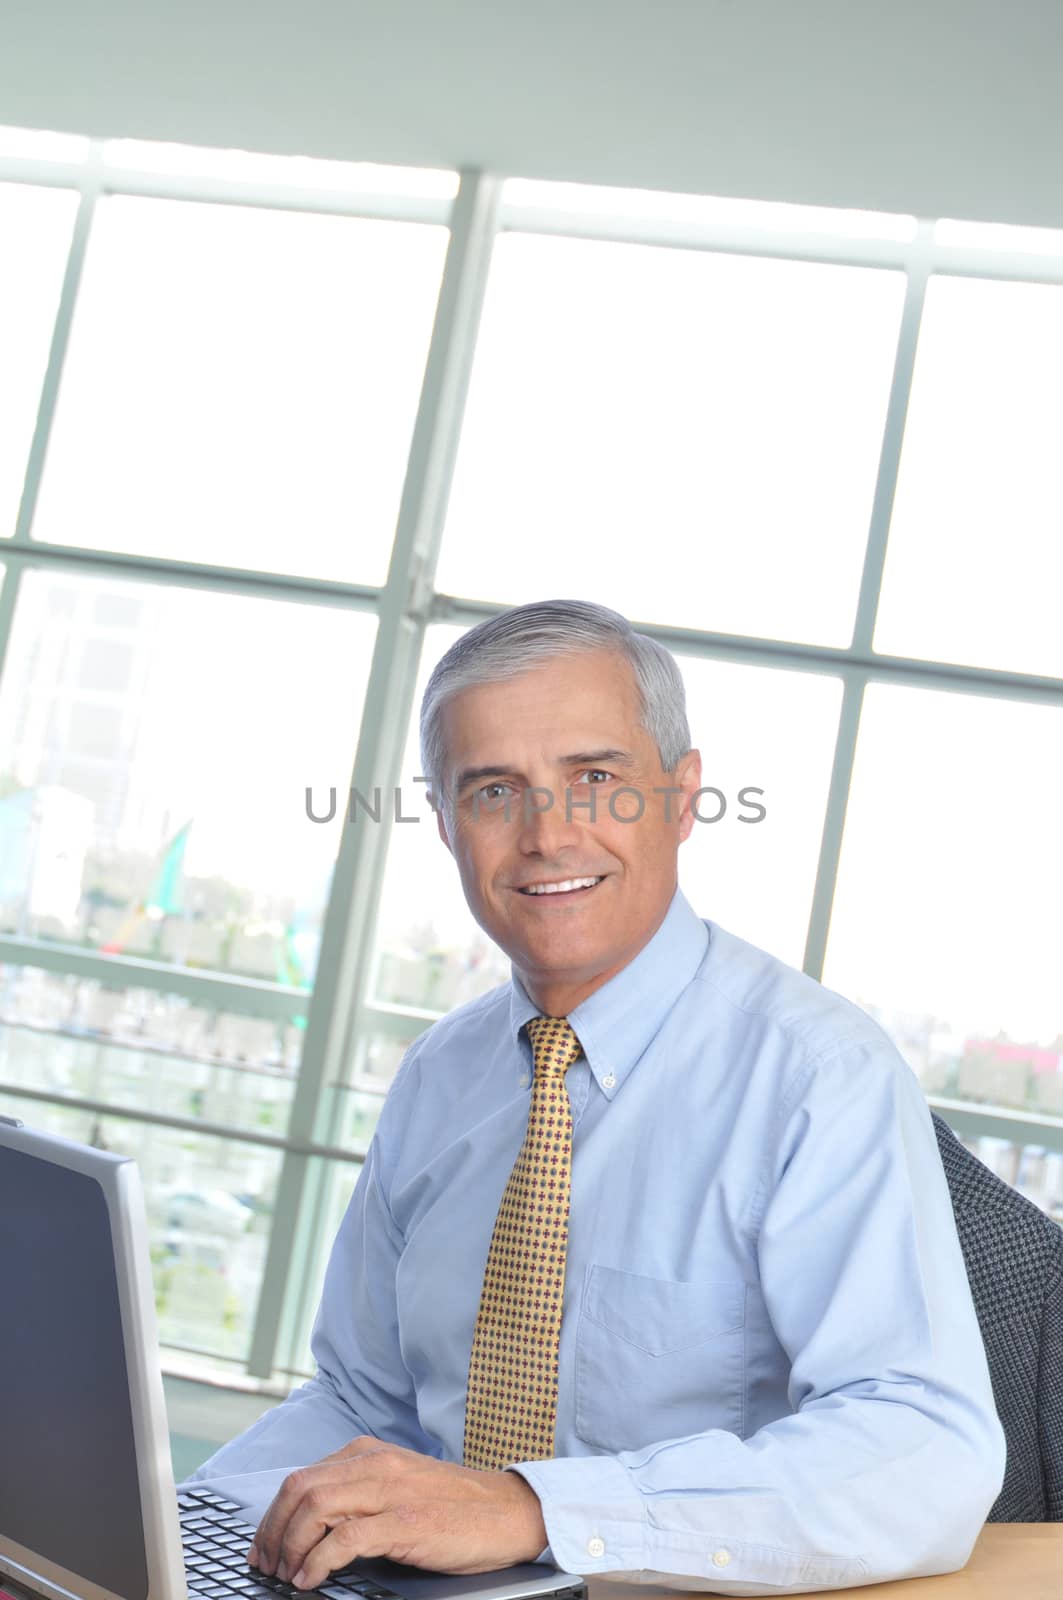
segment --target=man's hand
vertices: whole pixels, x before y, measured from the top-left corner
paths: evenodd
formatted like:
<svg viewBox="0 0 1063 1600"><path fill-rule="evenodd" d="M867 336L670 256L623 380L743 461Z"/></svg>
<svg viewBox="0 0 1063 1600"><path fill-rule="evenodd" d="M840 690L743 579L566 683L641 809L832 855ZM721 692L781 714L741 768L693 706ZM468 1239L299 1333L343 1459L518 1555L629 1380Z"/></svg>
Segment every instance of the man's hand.
<svg viewBox="0 0 1063 1600"><path fill-rule="evenodd" d="M386 1557L416 1566L463 1574L487 1571L536 1558L548 1542L538 1497L519 1474L505 1471L482 1471L440 1461L369 1436L360 1436L338 1452L288 1475L259 1527L247 1558L262 1571L306 1590L326 1581L328 1574L358 1557Z"/></svg>

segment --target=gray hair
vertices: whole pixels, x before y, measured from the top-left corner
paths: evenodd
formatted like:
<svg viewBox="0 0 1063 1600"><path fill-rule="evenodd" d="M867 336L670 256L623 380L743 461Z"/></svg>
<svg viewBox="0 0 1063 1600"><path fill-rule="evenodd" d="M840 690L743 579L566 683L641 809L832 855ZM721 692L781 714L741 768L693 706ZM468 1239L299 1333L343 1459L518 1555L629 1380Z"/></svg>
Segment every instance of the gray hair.
<svg viewBox="0 0 1063 1600"><path fill-rule="evenodd" d="M673 655L650 637L637 633L621 614L602 605L574 600L554 599L511 608L474 626L450 646L433 671L421 702L420 724L422 769L435 795L440 795L445 757L441 714L444 704L467 687L512 678L544 662L570 653L606 649L619 653L631 663L640 702L641 722L656 744L663 771L672 774L690 745L683 679Z"/></svg>

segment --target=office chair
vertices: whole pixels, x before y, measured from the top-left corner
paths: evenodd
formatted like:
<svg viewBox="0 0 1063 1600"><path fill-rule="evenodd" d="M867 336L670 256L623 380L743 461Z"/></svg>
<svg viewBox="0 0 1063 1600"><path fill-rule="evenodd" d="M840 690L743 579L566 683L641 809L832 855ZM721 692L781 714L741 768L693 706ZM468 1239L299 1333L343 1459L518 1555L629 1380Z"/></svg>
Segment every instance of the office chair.
<svg viewBox="0 0 1063 1600"><path fill-rule="evenodd" d="M1063 1229L989 1170L962 1143L938 1114L932 1115L977 1316L984 1341L997 1411L1006 1436L1007 1454L1004 1484L987 1521L1063 1521Z"/></svg>

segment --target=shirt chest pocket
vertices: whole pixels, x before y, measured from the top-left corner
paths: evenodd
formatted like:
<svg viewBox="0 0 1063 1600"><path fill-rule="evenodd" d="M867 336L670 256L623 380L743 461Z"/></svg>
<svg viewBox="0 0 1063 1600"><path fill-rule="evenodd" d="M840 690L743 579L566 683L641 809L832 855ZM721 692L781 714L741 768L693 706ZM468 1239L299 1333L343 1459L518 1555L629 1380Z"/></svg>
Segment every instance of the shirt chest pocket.
<svg viewBox="0 0 1063 1600"><path fill-rule="evenodd" d="M745 1288L741 1281L714 1279L686 1282L650 1277L594 1264L588 1268L576 1336L575 1431L585 1442L609 1451L632 1449L716 1427L741 1434L743 1421Z"/></svg>

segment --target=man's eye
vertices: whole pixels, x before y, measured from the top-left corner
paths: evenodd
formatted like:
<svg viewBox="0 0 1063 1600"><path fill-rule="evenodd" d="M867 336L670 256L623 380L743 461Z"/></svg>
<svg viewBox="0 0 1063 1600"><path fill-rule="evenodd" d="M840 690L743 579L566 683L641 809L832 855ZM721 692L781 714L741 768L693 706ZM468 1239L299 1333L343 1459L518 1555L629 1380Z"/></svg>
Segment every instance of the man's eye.
<svg viewBox="0 0 1063 1600"><path fill-rule="evenodd" d="M583 773L578 781L586 781L590 783L599 783L611 781L612 774L604 769L589 769Z"/></svg>
<svg viewBox="0 0 1063 1600"><path fill-rule="evenodd" d="M494 801L501 799L505 793L510 791L510 786L500 782L483 785L477 792L478 797L483 800Z"/></svg>

